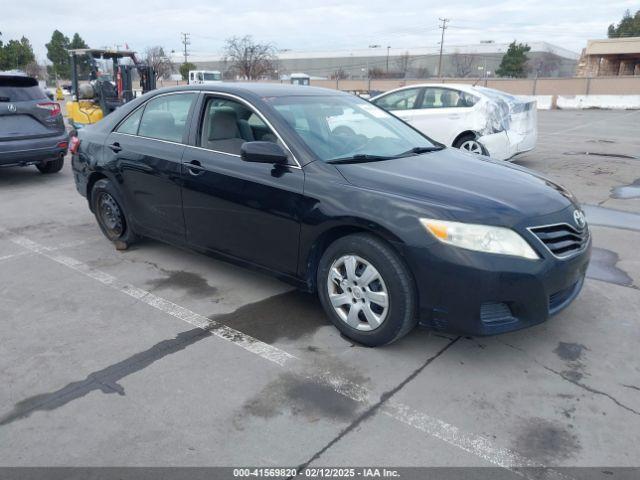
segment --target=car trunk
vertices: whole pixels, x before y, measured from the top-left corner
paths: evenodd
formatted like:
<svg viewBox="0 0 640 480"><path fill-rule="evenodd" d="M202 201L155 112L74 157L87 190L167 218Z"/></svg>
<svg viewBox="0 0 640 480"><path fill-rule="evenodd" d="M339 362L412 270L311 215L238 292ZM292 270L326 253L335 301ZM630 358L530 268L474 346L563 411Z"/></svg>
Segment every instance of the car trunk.
<svg viewBox="0 0 640 480"><path fill-rule="evenodd" d="M516 145L518 152L529 150L534 148L537 138L537 106L535 100L529 101L520 101L510 102L510 117L509 126L507 130L507 134L511 142Z"/></svg>
<svg viewBox="0 0 640 480"><path fill-rule="evenodd" d="M35 79L29 77L16 75L0 75L0 141L10 141L33 138L39 138L58 135L64 131L64 124L60 115L58 106L47 98Z"/></svg>

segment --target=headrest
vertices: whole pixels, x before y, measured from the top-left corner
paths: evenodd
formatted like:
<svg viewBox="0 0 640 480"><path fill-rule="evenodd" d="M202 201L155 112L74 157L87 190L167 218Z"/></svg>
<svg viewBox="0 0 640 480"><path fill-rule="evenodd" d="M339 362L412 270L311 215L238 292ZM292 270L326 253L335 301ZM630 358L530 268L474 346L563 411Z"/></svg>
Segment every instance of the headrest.
<svg viewBox="0 0 640 480"><path fill-rule="evenodd" d="M209 127L209 135L208 139L211 141L228 139L233 138L240 138L236 112L232 109L221 109L217 110L214 110L211 119Z"/></svg>
<svg viewBox="0 0 640 480"><path fill-rule="evenodd" d="M145 111L142 119L142 123L141 128L147 127L153 129L154 132L161 131L166 131L175 127L175 121L173 116L170 112L166 111L156 111L153 110L149 111Z"/></svg>

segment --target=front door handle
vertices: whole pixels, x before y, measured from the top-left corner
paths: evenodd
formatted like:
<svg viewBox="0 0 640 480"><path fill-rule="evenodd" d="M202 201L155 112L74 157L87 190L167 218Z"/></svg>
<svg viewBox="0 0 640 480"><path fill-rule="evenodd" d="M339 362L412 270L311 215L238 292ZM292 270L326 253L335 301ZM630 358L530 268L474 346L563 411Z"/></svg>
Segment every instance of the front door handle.
<svg viewBox="0 0 640 480"><path fill-rule="evenodd" d="M201 175L205 171L200 162L196 160L193 160L189 162L185 162L184 165L186 166L188 171L190 175L196 176Z"/></svg>
<svg viewBox="0 0 640 480"><path fill-rule="evenodd" d="M114 153L119 153L122 149L122 148L118 142L115 142L108 146Z"/></svg>

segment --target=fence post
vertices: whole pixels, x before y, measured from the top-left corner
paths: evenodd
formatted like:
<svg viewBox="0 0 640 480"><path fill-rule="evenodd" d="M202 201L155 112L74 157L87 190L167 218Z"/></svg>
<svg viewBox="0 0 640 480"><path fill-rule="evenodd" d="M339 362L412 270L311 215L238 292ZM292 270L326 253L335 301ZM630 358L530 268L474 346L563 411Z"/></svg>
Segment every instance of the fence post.
<svg viewBox="0 0 640 480"><path fill-rule="evenodd" d="M589 95L590 94L591 78L592 77L588 76L586 82L586 90L585 95Z"/></svg>
<svg viewBox="0 0 640 480"><path fill-rule="evenodd" d="M534 76L533 86L532 91L533 89L532 95L534 96L536 95L537 87L537 81L538 79L537 74L535 78Z"/></svg>

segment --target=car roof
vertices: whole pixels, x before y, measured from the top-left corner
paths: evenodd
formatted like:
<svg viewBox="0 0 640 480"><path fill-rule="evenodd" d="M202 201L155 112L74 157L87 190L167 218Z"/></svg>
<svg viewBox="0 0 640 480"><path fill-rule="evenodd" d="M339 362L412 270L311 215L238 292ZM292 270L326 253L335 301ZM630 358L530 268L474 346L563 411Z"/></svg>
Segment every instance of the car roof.
<svg viewBox="0 0 640 480"><path fill-rule="evenodd" d="M475 85L459 83L441 83L424 83L407 85L391 90L389 90L371 99L374 100L379 97L381 97L390 93L403 90L405 89L416 88L432 87L437 88L446 88L460 90L468 93L481 94L478 90Z"/></svg>
<svg viewBox="0 0 640 480"><path fill-rule="evenodd" d="M194 85L173 87L161 89L160 92L179 91L187 91L192 90L218 92L233 94L244 96L271 97L300 96L324 96L349 95L349 94L333 89L288 84L247 82L223 82L213 85Z"/></svg>

